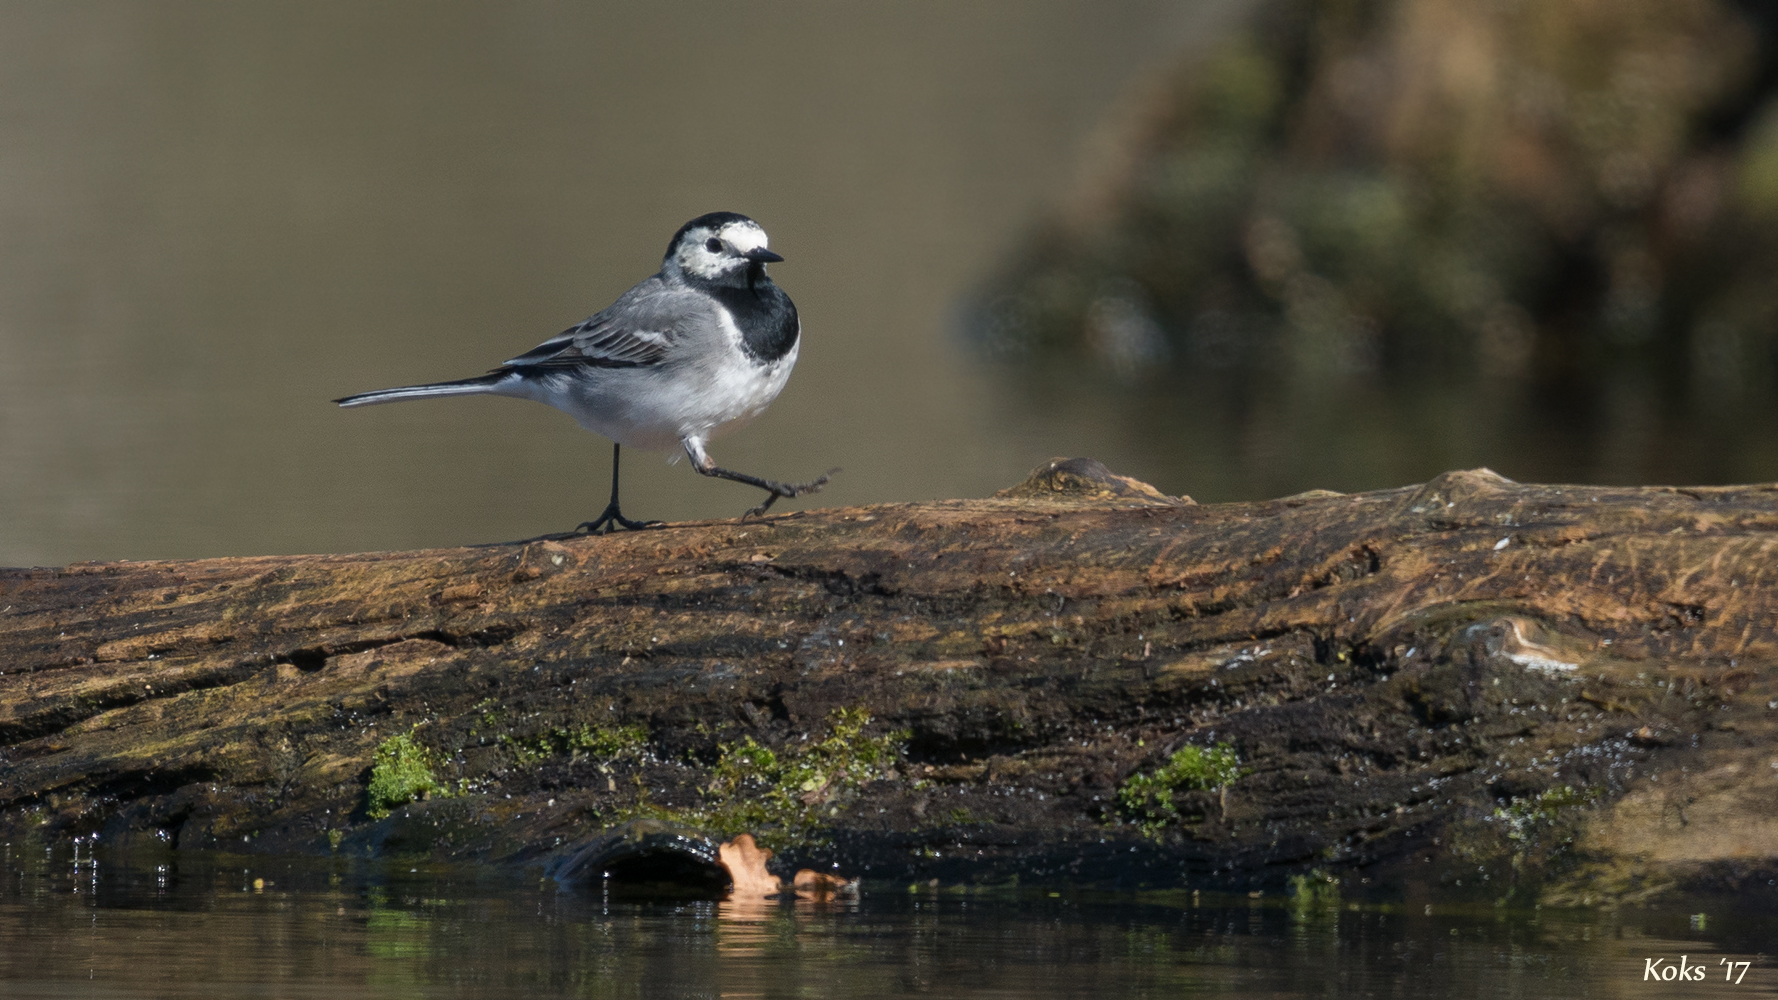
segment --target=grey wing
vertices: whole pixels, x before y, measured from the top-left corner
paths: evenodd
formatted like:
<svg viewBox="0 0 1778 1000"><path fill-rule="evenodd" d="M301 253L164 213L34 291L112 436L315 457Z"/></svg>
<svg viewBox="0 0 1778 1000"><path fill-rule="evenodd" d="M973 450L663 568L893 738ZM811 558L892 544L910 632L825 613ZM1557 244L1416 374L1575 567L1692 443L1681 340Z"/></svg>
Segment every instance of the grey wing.
<svg viewBox="0 0 1778 1000"><path fill-rule="evenodd" d="M615 368L645 367L661 364L688 327L712 310L707 298L687 289L674 288L656 275L632 288L611 306L508 362L502 367L572 367L585 366Z"/></svg>

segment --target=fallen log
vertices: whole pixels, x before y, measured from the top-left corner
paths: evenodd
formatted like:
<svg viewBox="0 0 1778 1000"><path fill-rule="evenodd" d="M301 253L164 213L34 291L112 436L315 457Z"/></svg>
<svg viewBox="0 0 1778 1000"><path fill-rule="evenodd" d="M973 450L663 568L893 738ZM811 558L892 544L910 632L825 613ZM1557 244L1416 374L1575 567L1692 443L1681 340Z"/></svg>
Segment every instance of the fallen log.
<svg viewBox="0 0 1778 1000"><path fill-rule="evenodd" d="M1778 487L1620 488L1515 484L1486 470L1449 473L1421 486L1351 495L1320 492L1261 503L1198 505L1072 459L990 499L815 510L755 520L685 523L645 532L401 553L106 563L0 572L0 840L39 845L77 836L190 849L409 854L507 861L543 860L637 816L750 830L788 865L816 861L868 879L1031 880L1259 889L1323 875L1555 902L1629 900L1672 889L1759 884L1778 875L1778 694L1773 685Z"/></svg>

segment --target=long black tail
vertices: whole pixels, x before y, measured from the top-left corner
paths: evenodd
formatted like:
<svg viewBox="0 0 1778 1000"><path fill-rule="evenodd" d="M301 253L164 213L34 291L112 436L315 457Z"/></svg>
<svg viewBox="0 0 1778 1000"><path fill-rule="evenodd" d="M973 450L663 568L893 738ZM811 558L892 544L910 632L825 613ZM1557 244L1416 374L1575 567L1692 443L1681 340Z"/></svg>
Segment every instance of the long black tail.
<svg viewBox="0 0 1778 1000"><path fill-rule="evenodd" d="M357 394L334 400L341 407L365 406L411 399L464 395L499 394L499 387L514 375L509 370L498 370L481 376L444 382L393 388Z"/></svg>

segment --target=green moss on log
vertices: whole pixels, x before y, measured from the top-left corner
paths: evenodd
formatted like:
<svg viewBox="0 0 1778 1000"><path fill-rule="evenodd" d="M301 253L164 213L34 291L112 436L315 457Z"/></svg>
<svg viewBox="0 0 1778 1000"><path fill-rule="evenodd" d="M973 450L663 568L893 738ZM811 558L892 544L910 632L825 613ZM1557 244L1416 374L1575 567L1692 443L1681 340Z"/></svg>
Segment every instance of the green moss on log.
<svg viewBox="0 0 1778 1000"><path fill-rule="evenodd" d="M452 793L439 780L434 772L435 758L431 751L414 739L412 731L392 736L381 742L375 749L366 790L367 799L366 812L373 819L385 818L395 808L413 801L435 797L447 797Z"/></svg>

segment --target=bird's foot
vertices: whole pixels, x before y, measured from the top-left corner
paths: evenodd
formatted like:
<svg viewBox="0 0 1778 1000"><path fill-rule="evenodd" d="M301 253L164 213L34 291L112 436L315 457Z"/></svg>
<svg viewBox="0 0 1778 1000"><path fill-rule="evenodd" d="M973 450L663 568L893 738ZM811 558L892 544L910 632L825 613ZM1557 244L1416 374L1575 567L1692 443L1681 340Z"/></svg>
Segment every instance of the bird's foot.
<svg viewBox="0 0 1778 1000"><path fill-rule="evenodd" d="M620 528L631 531L642 530L661 526L665 522L657 520L638 521L625 518L616 504L612 503L594 520L580 523L575 530L578 532L584 529L589 534L608 534Z"/></svg>
<svg viewBox="0 0 1778 1000"><path fill-rule="evenodd" d="M834 468L807 483L797 484L789 484L766 480L757 481L752 484L768 490L768 495L765 501L743 513L742 518L761 516L780 498L790 498L820 491L840 469Z"/></svg>

